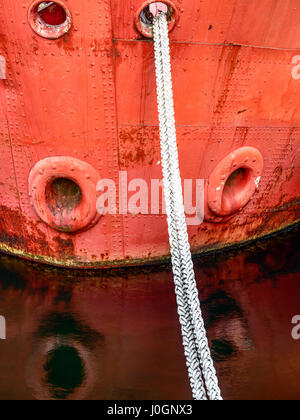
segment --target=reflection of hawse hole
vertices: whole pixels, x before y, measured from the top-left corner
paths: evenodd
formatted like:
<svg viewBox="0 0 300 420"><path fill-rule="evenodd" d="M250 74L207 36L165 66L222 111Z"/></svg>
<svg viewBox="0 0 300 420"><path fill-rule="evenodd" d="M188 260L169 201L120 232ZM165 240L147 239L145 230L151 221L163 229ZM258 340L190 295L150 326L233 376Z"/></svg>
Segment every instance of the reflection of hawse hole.
<svg viewBox="0 0 300 420"><path fill-rule="evenodd" d="M234 343L228 340L224 339L214 339L216 340L212 340L212 352L213 360L216 362L226 361L227 360L233 356L235 356L238 354L238 350L236 348Z"/></svg>
<svg viewBox="0 0 300 420"><path fill-rule="evenodd" d="M51 400L55 399L64 400L74 400L83 399L92 388L95 382L95 375L98 369L102 370L101 366L103 365L104 361L103 357L97 358L97 363L93 354L93 349L97 348L97 352L99 357L99 349L104 350L104 336L97 331L89 327L89 325L76 318L71 314L67 312L50 312L41 319L39 326L34 335L36 340L34 345L33 350L26 367L26 379L27 383L32 390L35 398L45 400Z"/></svg>
<svg viewBox="0 0 300 420"><path fill-rule="evenodd" d="M67 335L55 335L41 340L35 347L26 367L26 382L33 392L33 396L39 400L76 400L83 399L90 391L93 387L95 380L96 362L92 353L88 348L78 341ZM58 327L63 329L63 326Z"/></svg>
<svg viewBox="0 0 300 420"><path fill-rule="evenodd" d="M77 349L70 345L61 345L49 351L44 368L46 372L46 380L50 387L51 396L56 399L65 399L74 393L74 391L82 385L85 374L85 370L83 361Z"/></svg>
<svg viewBox="0 0 300 420"><path fill-rule="evenodd" d="M212 294L207 300L202 301L203 312L205 320L205 324L209 330L212 339L211 344L212 355L215 362L220 362L228 360L232 357L236 356L240 352L248 351L252 349L252 341L246 317L242 309L234 298L223 291Z"/></svg>

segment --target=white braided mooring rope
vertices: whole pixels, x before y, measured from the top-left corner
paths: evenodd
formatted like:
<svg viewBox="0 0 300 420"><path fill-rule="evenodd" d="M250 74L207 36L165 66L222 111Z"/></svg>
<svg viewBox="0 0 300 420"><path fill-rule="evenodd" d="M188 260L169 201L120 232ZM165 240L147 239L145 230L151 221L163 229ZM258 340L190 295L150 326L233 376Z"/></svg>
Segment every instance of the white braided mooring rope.
<svg viewBox="0 0 300 420"><path fill-rule="evenodd" d="M171 250L173 271L179 318L181 326L184 349L193 396L197 400L222 400L217 377L210 351L200 306L188 236L184 208L181 178L180 174L175 122L172 79L168 29L167 17L166 13L160 13L153 21L158 107L160 126L161 148L165 196L170 244Z"/></svg>

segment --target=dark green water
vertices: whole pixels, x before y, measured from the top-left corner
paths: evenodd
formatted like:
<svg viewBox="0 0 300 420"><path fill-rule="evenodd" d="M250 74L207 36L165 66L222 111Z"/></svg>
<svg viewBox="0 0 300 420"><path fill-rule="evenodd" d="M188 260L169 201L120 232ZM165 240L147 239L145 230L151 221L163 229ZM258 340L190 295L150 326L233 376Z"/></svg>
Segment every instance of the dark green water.
<svg viewBox="0 0 300 420"><path fill-rule="evenodd" d="M85 273L54 269L33 264L0 254L0 314L6 319L6 340L0 340L0 399L191 399L183 353L170 267L158 267L131 271ZM300 253L298 228L242 249L199 258L194 262L206 326L224 398L229 399L300 399L300 340L293 338L293 318L300 313Z"/></svg>

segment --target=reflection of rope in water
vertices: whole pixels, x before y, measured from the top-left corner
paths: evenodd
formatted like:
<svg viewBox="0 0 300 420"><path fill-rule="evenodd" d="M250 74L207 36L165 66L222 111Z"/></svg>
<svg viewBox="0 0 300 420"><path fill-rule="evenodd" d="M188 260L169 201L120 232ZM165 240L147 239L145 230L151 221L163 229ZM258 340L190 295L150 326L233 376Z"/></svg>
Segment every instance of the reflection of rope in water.
<svg viewBox="0 0 300 420"><path fill-rule="evenodd" d="M29 387L33 389L35 398L39 400L56 400L55 395L62 395L61 399L78 400L82 400L88 393L92 389L95 382L96 363L92 354L84 345L73 339L65 336L53 336L42 340L33 353L28 362L26 367L25 378ZM52 357L61 350L67 348L73 351L73 355L78 354L78 362L82 362L83 372L82 380L76 384L74 388L66 389L56 386L49 381L49 369ZM65 374L62 370L61 375Z"/></svg>

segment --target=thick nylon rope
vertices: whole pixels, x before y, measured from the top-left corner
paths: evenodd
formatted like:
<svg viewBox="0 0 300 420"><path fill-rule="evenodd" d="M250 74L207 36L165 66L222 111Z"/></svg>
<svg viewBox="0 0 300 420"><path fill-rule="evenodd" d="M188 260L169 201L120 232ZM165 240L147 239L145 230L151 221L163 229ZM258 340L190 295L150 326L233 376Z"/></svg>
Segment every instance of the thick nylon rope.
<svg viewBox="0 0 300 420"><path fill-rule="evenodd" d="M166 205L169 236L176 296L184 349L193 396L197 400L222 400L216 373L210 351L200 305L189 243L184 208L181 178L180 174L175 122L172 80L167 15L161 12L153 21L158 107L160 126L161 150L164 184L164 190Z"/></svg>

